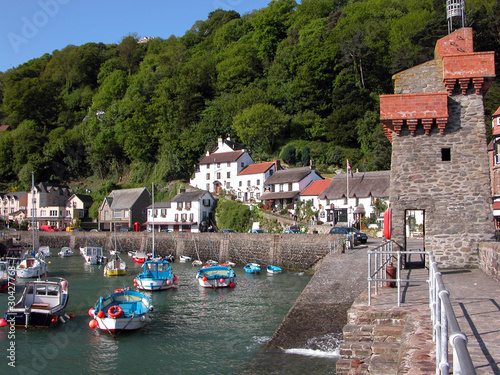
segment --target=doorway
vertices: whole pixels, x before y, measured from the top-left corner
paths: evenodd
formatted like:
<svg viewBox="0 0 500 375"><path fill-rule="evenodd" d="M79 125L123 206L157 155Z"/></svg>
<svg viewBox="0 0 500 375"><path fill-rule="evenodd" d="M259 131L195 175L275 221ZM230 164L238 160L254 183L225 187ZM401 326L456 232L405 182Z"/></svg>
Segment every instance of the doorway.
<svg viewBox="0 0 500 375"><path fill-rule="evenodd" d="M405 209L405 250L410 251L425 251L425 210L415 209ZM425 254L408 254L405 258L405 267L408 268L425 267Z"/></svg>

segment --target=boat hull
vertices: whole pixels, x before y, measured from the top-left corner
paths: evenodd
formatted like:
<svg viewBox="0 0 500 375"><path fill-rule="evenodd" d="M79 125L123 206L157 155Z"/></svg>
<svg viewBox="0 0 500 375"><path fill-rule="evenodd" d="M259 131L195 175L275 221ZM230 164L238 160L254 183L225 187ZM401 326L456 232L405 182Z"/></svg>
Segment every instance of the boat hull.
<svg viewBox="0 0 500 375"><path fill-rule="evenodd" d="M142 278L138 278L140 277L136 278L137 282L137 288L141 290L153 291L158 290L165 290L170 289L172 288L174 284L173 279L162 279Z"/></svg>
<svg viewBox="0 0 500 375"><path fill-rule="evenodd" d="M123 331L132 331L140 329L147 325L152 321L148 314L145 314L133 319L129 318L118 319L106 318L101 319L97 317L95 318L97 321L99 330L112 333L117 333Z"/></svg>
<svg viewBox="0 0 500 375"><path fill-rule="evenodd" d="M123 269L116 269L110 270L106 269L104 272L104 275L107 276L117 276L126 275L127 273L127 271Z"/></svg>
<svg viewBox="0 0 500 375"><path fill-rule="evenodd" d="M197 271L196 278L198 281L200 286L207 288L217 288L232 287L236 286L236 275L234 271L231 267L227 266L206 266Z"/></svg>
<svg viewBox="0 0 500 375"><path fill-rule="evenodd" d="M259 264L254 263L250 263L244 266L244 268L245 272L249 274L258 274L261 272L261 268Z"/></svg>
<svg viewBox="0 0 500 375"><path fill-rule="evenodd" d="M24 308L17 309L15 308L6 313L6 319L9 324L13 321L15 326L21 328L47 328L53 325L57 324L61 317L65 315L64 309L58 310L58 311L39 309L31 309L28 314ZM57 318L53 317L57 315Z"/></svg>

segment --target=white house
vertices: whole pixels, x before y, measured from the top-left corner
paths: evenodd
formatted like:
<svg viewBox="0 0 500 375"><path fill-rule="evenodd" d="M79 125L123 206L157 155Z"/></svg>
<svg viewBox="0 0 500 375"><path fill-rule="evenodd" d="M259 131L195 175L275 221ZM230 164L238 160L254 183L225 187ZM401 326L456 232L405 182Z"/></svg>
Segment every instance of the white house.
<svg viewBox="0 0 500 375"><path fill-rule="evenodd" d="M350 226L360 222L361 218L370 216L374 211L374 205L377 200L384 200L388 205L390 181L390 171L378 171L374 172L360 172L354 173L352 178L350 174L341 174L333 177L327 188L318 196L319 203L322 207L320 214L320 218L325 218L325 222L334 225L343 225Z"/></svg>
<svg viewBox="0 0 500 375"><path fill-rule="evenodd" d="M71 219L70 213L66 205L68 200L73 194L72 190L67 186L61 185L55 185L41 182L27 193L27 218L30 222L36 214L38 228L42 225L53 225L59 229L63 229L67 226L70 225Z"/></svg>
<svg viewBox="0 0 500 375"><path fill-rule="evenodd" d="M317 212L323 208L318 199L319 195L330 185L331 179L324 179L322 180L314 180L309 183L300 193L300 200L305 203L307 202L311 202L311 208ZM324 221L324 217L320 216L320 220Z"/></svg>
<svg viewBox="0 0 500 375"><path fill-rule="evenodd" d="M182 191L170 201L166 202L155 202L153 211L153 205L148 206L148 229L152 229L154 223L155 231L167 230L177 232L195 232L206 231L213 219L213 209L215 205L215 199L208 191L201 190L197 191L187 192Z"/></svg>
<svg viewBox="0 0 500 375"><path fill-rule="evenodd" d="M77 219L82 220L83 218L88 216L88 211L93 202L92 196L79 194L74 194L67 200L67 209L72 220L73 219Z"/></svg>
<svg viewBox="0 0 500 375"><path fill-rule="evenodd" d="M237 187L233 186L236 180L236 176L247 166L254 163L247 150L240 148L240 146L228 139L224 140L221 138L218 139L218 146L215 151L211 153L207 151L206 155L200 162L195 172L194 176L190 181L190 185L200 189L218 194L223 190L229 191Z"/></svg>
<svg viewBox="0 0 500 375"><path fill-rule="evenodd" d="M26 211L27 192L12 192L10 193L0 193L0 215L1 219L5 221L9 220L9 216L19 211Z"/></svg>
<svg viewBox="0 0 500 375"><path fill-rule="evenodd" d="M273 207L293 209L295 200L299 199L300 193L311 181L324 179L318 174L312 165L311 167L292 168L284 170L279 170L272 174L265 182L265 191L259 198L263 203L268 204Z"/></svg>
<svg viewBox="0 0 500 375"><path fill-rule="evenodd" d="M272 162L266 162L254 164L251 164L246 167L236 176L235 183L233 184L231 192L236 195L237 199L244 202L258 200L264 192L264 182L276 171L281 169L279 160L276 160Z"/></svg>

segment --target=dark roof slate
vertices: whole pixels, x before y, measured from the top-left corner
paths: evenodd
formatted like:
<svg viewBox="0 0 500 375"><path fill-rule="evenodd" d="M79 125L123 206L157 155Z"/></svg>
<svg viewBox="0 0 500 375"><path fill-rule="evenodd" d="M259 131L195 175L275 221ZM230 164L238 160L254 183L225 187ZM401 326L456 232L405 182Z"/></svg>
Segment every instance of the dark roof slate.
<svg viewBox="0 0 500 375"><path fill-rule="evenodd" d="M349 197L365 198L370 196L377 197L389 197L390 177L390 171L376 171L374 172L360 172L354 173L354 177L349 177ZM347 184L346 178L347 174L341 174L332 178L330 185L319 195L319 199L340 199L346 196Z"/></svg>

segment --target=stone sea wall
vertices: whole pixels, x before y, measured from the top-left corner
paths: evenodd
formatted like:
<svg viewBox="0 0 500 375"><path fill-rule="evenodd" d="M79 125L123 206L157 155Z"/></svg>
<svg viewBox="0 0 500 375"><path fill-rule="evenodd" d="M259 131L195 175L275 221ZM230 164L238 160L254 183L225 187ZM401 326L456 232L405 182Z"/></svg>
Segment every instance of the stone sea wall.
<svg viewBox="0 0 500 375"><path fill-rule="evenodd" d="M341 240L338 236L322 234L269 234L225 233L194 233L175 232L171 233L155 233L155 252L160 256L173 255L177 258L182 255L205 261L212 258L221 262L232 261L238 264L244 264L248 262L255 262L263 264L273 264L286 268L305 270L312 266L327 254L344 252L344 247ZM64 246L68 246L74 249L85 246L100 246L106 249L114 249L115 235L111 232L40 232L39 239L40 245L46 245L52 248L60 248ZM134 251L152 252L152 233L142 232L127 232L116 234L118 249L123 252ZM31 232L17 232L21 234L21 242L31 247Z"/></svg>
<svg viewBox="0 0 500 375"><path fill-rule="evenodd" d="M488 275L500 281L500 276L499 272L500 266L500 242L484 242L479 244L479 268Z"/></svg>

